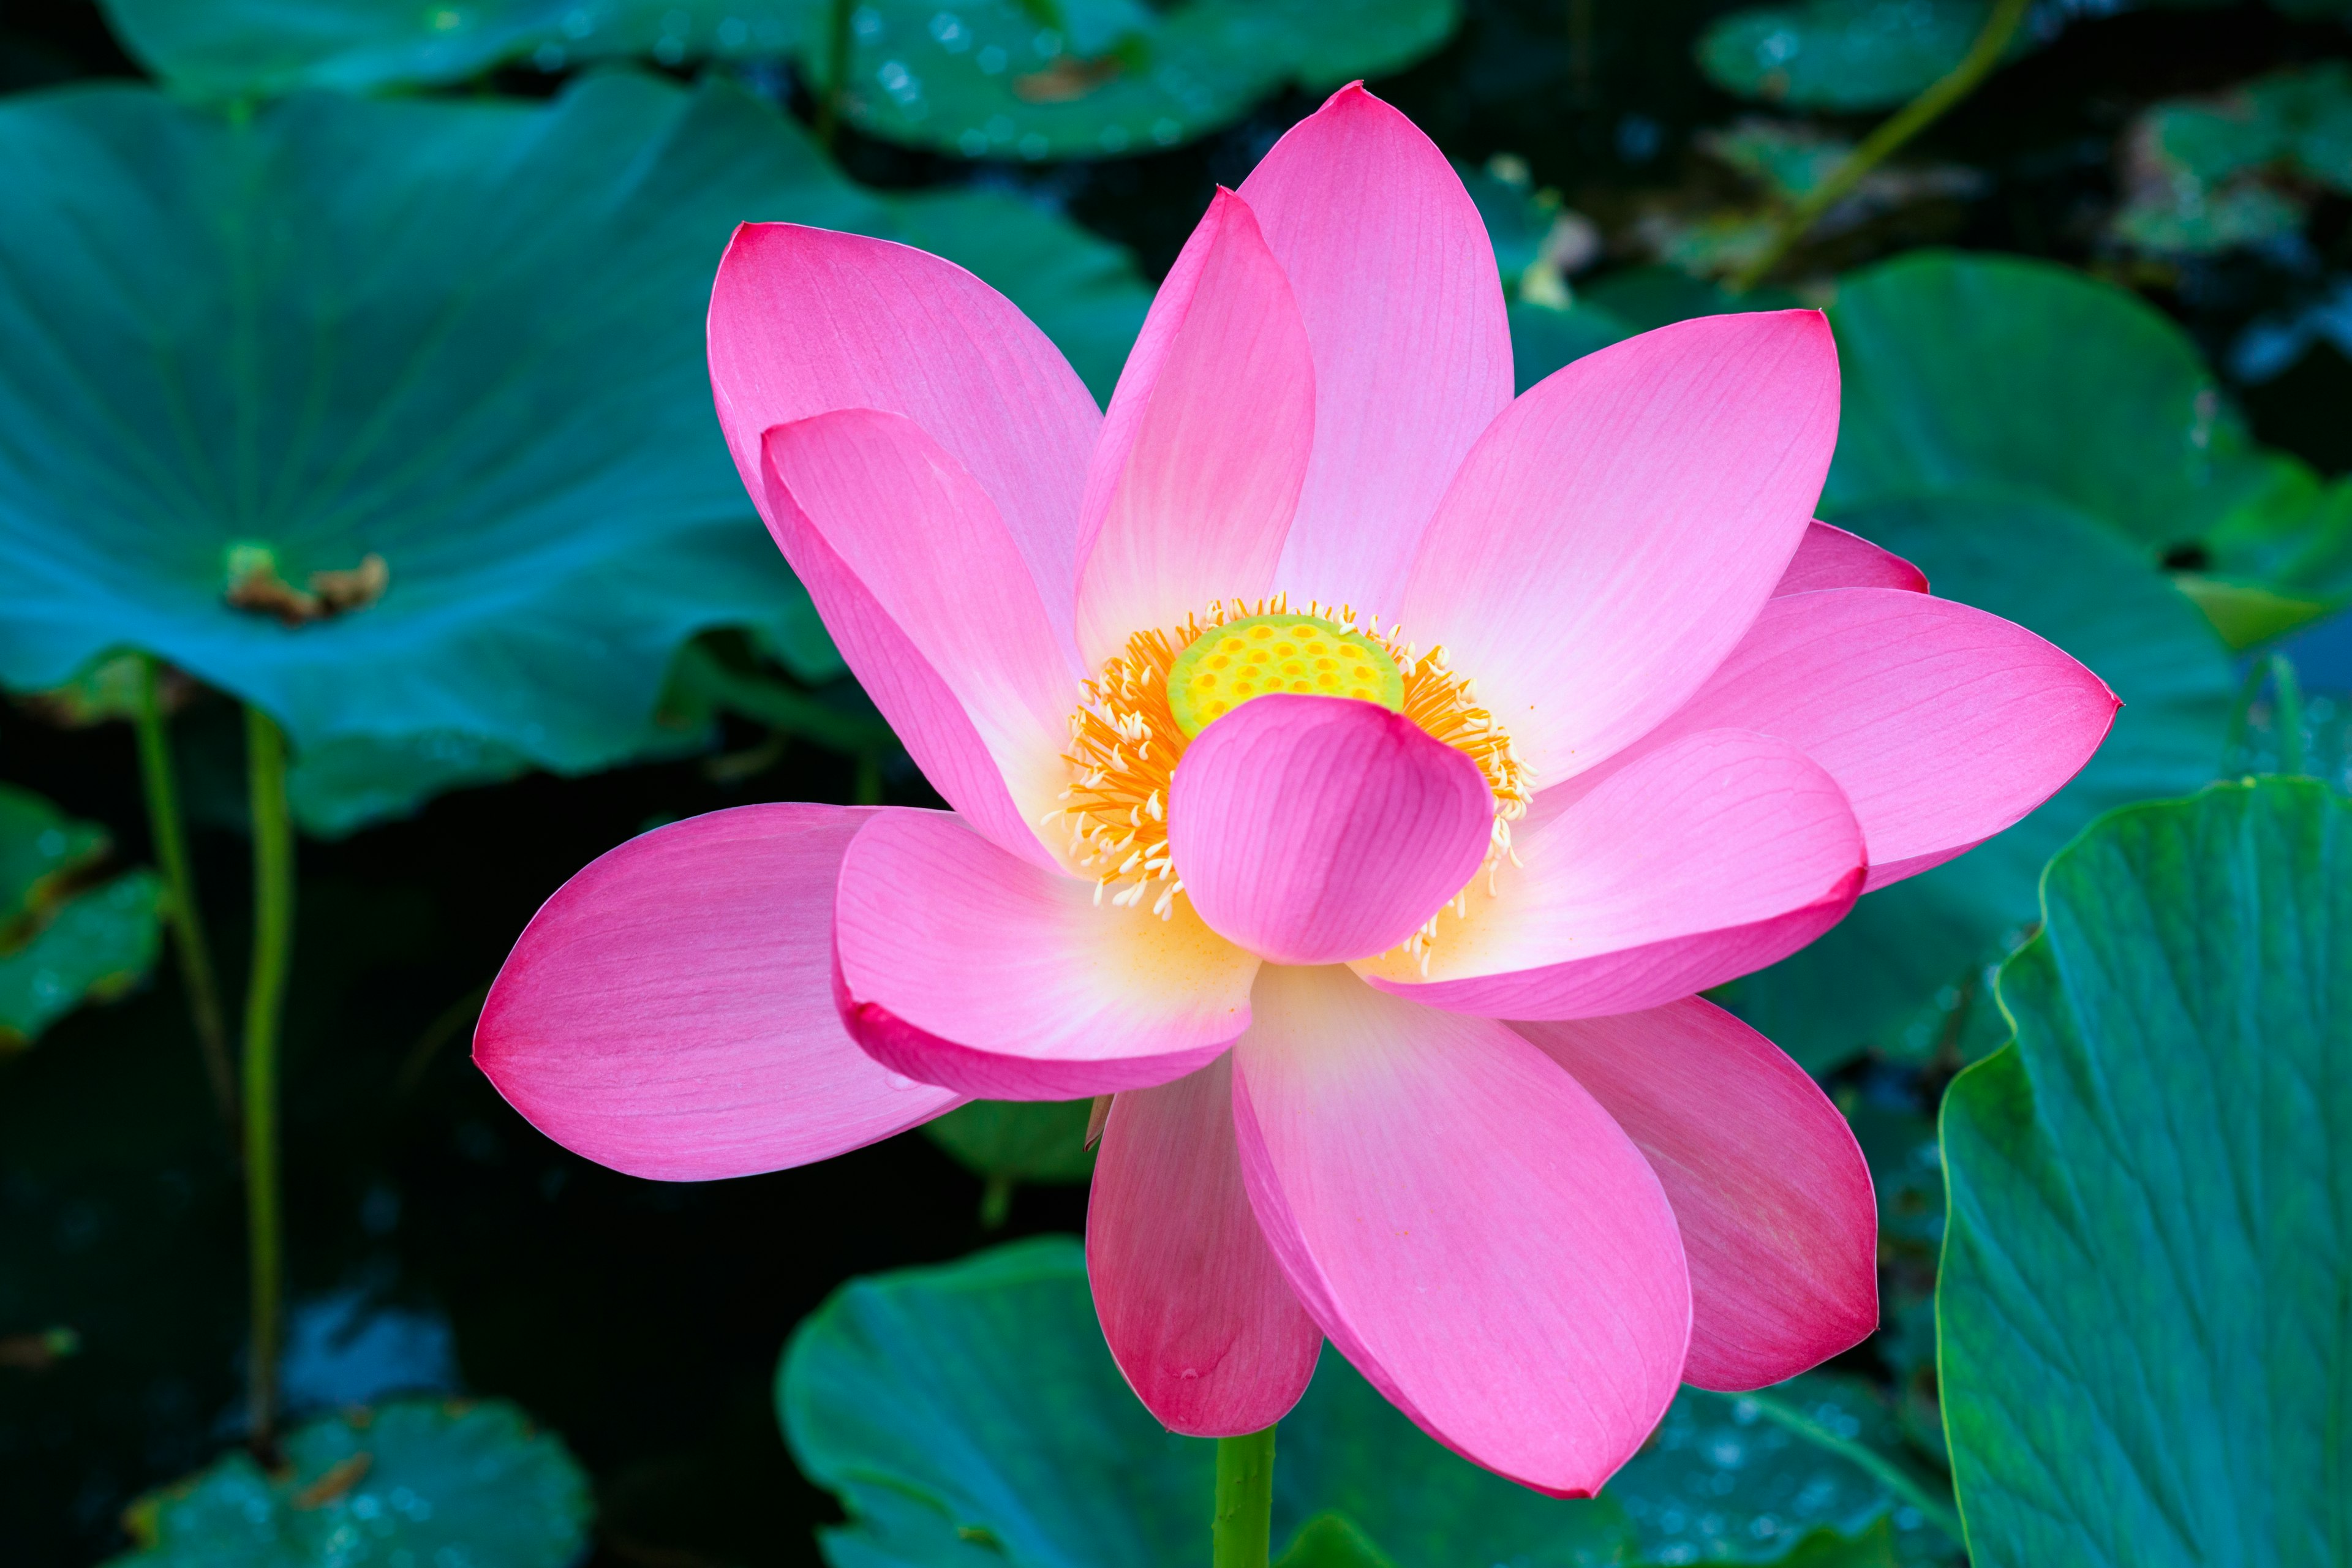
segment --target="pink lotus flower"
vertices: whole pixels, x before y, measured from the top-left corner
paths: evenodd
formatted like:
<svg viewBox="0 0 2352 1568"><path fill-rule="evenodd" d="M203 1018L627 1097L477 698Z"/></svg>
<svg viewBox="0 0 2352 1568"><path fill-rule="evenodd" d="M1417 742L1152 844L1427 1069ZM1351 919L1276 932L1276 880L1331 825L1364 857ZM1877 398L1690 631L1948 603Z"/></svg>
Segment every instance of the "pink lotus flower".
<svg viewBox="0 0 2352 1568"><path fill-rule="evenodd" d="M1876 1326L1874 1190L1845 1121L1801 1068L1696 992L1783 957L1835 923L1860 893L1951 858L2016 821L2075 773L2105 733L2116 700L2075 660L2012 624L1929 595L1910 565L1810 519L1837 435L1836 354L1818 312L1744 313L1673 324L1580 360L1514 401L1506 310L1483 224L1441 153L1396 111L1351 87L1286 136L1238 192L1220 192L1162 286L1106 417L1040 331L956 266L887 242L779 224L739 230L714 288L709 348L719 415L749 489L849 663L952 812L768 804L714 813L637 837L580 872L535 917L488 997L476 1058L523 1116L585 1156L659 1180L727 1177L831 1157L981 1097L1059 1099L1112 1094L1088 1220L1088 1263L1106 1337L1139 1396L1173 1429L1218 1436L1266 1426L1302 1393L1325 1336L1423 1428L1471 1459L1549 1493L1590 1494L1642 1443L1683 1381L1726 1391L1772 1384L1858 1342Z"/></svg>

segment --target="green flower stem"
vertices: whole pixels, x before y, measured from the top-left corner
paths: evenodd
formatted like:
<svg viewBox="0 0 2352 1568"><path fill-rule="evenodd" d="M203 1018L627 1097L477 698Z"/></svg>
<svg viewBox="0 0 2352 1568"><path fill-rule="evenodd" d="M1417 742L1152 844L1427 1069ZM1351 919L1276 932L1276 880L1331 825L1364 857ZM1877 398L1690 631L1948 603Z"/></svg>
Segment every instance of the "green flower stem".
<svg viewBox="0 0 2352 1568"><path fill-rule="evenodd" d="M236 1079L229 1054L225 1019L189 862L166 722L162 710L160 665L154 658L142 655L134 723L140 767L154 854L170 889L169 921L193 1024L219 1111L234 1138L238 1122Z"/></svg>
<svg viewBox="0 0 2352 1568"><path fill-rule="evenodd" d="M831 0L828 22L826 75L816 104L814 135L820 146L830 153L835 141L851 57L851 20L854 0Z"/></svg>
<svg viewBox="0 0 2352 1568"><path fill-rule="evenodd" d="M246 708L248 779L254 858L254 945L243 1036L244 1152L247 1183L250 1279L250 1362L248 1389L248 1442L267 1454L273 1444L278 1398L278 1364L281 1341L283 1267L278 1107L278 1051L291 944L294 899L294 845L287 796L285 741L276 723L257 708Z"/></svg>
<svg viewBox="0 0 2352 1568"><path fill-rule="evenodd" d="M1269 1558L1276 1427L1271 1426L1255 1433L1217 1440L1215 1510L1213 1530L1213 1568L1267 1568Z"/></svg>
<svg viewBox="0 0 2352 1568"><path fill-rule="evenodd" d="M1852 192L1871 171L1968 96L1998 64L2030 8L2029 0L1999 0L1967 54L1956 66L1881 124L1783 218L1766 247L1727 282L1732 293L1743 293L1761 282L1825 213Z"/></svg>
<svg viewBox="0 0 2352 1568"><path fill-rule="evenodd" d="M1939 1494L1899 1464L1867 1445L1831 1430L1801 1408L1769 1391L1755 1391L1738 1396L1750 1401L1769 1419L1821 1447L1841 1457L1875 1479L1958 1545L1965 1541L1960 1520L1948 1491Z"/></svg>

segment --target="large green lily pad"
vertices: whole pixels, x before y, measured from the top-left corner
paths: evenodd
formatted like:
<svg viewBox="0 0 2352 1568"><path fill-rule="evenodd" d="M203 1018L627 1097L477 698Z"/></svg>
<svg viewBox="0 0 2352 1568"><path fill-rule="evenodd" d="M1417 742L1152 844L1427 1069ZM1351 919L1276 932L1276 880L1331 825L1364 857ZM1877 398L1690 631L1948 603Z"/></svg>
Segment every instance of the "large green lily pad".
<svg viewBox="0 0 2352 1568"><path fill-rule="evenodd" d="M643 57L675 65L689 58L780 56L830 14L826 0L101 0L102 8L129 52L183 94L201 99L277 96L311 87L352 91L465 80L506 62L526 58L547 70L615 57Z"/></svg>
<svg viewBox="0 0 2352 1568"><path fill-rule="evenodd" d="M2352 1532L2345 1434L2352 1426L2352 1352L2345 1316L2352 1293L2352 804L2311 780L2219 785L2190 800L2141 805L2108 816L2052 863L2043 887L2043 931L2001 969L1999 994L2017 1029L2012 1045L1958 1077L1947 1097L1942 1131L1952 1204L1939 1294L1944 1402L1973 1561L1989 1568L2148 1568L2341 1562Z"/></svg>
<svg viewBox="0 0 2352 1568"><path fill-rule="evenodd" d="M2215 622L2238 645L2272 636L2352 595L2352 500L2342 484L2324 487L2306 464L2257 446L2227 404L2186 332L2131 293L2053 264L2010 258L1919 252L1861 271L1842 282L1833 309L1845 388L1839 450L1821 504L1827 518L1885 500L1961 491L2010 491L2063 503L2102 522L2178 570L2201 602L2223 606Z"/></svg>
<svg viewBox="0 0 2352 1568"><path fill-rule="evenodd" d="M1736 12L1716 22L1697 42L1700 68L1716 85L1737 95L1801 108L1845 112L1891 108L1907 101L1958 64L1990 16L1994 0L1801 0ZM2009 50L2011 58L2034 46L2032 28L2021 28Z"/></svg>
<svg viewBox="0 0 2352 1568"><path fill-rule="evenodd" d="M2015 495L1953 495L1890 501L1836 514L1836 521L1921 565L1936 592L2011 619L2063 647L2102 677L2124 701L2105 744L2072 783L2017 826L1948 864L1864 897L1844 921L1807 950L1726 988L1725 1000L1809 1068L1823 1071L1873 1046L1897 1056L1928 1057L1967 1017L1955 1018L1984 965L1998 960L2034 918L2036 880L2045 859L2095 816L2117 805L2199 788L2221 765L2237 680L2225 652L2194 605L2126 541L2074 510Z"/></svg>
<svg viewBox="0 0 2352 1568"><path fill-rule="evenodd" d="M779 1373L777 1398L785 1433L804 1472L839 1497L851 1522L823 1534L824 1552L836 1568L998 1564L1058 1568L1112 1563L1191 1568L1207 1556L1214 1445L1165 1433L1127 1387L1101 1340L1076 1240L1044 1237L948 1264L852 1281L796 1329ZM1388 1563L1405 1568L1701 1562L1882 1563L1899 1541L1904 1563L1942 1562L1941 1538L1869 1472L1746 1402L1686 1390L1652 1444L1591 1501L1561 1502L1519 1489L1451 1455L1420 1433L1328 1348L1311 1388L1276 1436L1274 1548L1296 1564ZM1807 1380L1773 1393L1784 1405L1840 1428L1841 1442L1886 1442L1889 1421L1860 1385ZM1878 1520L1900 1528L1874 1537Z"/></svg>
<svg viewBox="0 0 2352 1568"><path fill-rule="evenodd" d="M141 981L153 965L160 946L160 913L165 894L160 878L142 869L93 885L89 879L110 852L108 837L97 825L70 818L48 801L28 791L0 784L0 1051L23 1047L85 1000L110 1001Z"/></svg>
<svg viewBox="0 0 2352 1568"><path fill-rule="evenodd" d="M189 1479L142 1499L130 1510L129 1523L139 1548L111 1561L110 1568L567 1568L584 1554L593 1509L584 1475L556 1436L534 1431L522 1413L506 1403L409 1400L349 1412L306 1426L285 1439L286 1472L268 1473L240 1449Z"/></svg>
<svg viewBox="0 0 2352 1568"><path fill-rule="evenodd" d="M841 101L848 120L871 135L956 154L1038 160L1112 156L1174 145L1228 123L1288 83L1316 91L1402 68L1443 45L1459 21L1456 0L1184 0L1159 8L1130 0L977 0L945 10L927 0L865 0L856 10ZM826 41L812 30L800 47L802 66L821 86L832 78Z"/></svg>
<svg viewBox="0 0 2352 1568"><path fill-rule="evenodd" d="M298 752L295 796L308 826L338 828L414 805L435 789L538 766L575 773L681 743L652 720L674 654L697 631L728 625L805 641L806 602L752 515L710 412L701 340L710 276L738 221L782 218L889 235L918 229L1012 291L1105 384L1148 300L1097 244L1045 277L1035 263L1070 227L1009 197L883 200L849 184L772 108L722 82L692 92L634 73L587 78L553 102L373 100L320 94L223 117L124 86L26 94L0 104L0 683L54 688L107 653L134 644L275 715ZM281 601L382 561L381 596L299 626L226 602L233 582L278 582Z"/></svg>

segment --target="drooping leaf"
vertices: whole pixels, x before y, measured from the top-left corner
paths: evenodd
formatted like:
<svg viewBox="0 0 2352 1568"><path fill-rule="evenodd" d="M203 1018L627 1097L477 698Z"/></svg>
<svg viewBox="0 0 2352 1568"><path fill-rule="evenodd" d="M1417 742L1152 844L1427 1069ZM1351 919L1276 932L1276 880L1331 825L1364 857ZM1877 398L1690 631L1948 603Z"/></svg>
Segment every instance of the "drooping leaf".
<svg viewBox="0 0 2352 1568"><path fill-rule="evenodd" d="M787 1437L805 1474L838 1495L852 1522L823 1533L827 1558L838 1567L996 1563L1030 1568L1095 1568L1103 1563L1192 1568L1208 1556L1214 1445L1166 1433L1127 1387L1103 1342L1075 1240L1050 1237L994 1248L952 1264L852 1281L796 1329L779 1373L777 1401ZM1608 1562L1628 1543L1622 1513L1609 1501L1560 1502L1521 1489L1449 1454L1414 1429L1334 1353L1326 1353L1313 1387L1276 1436L1275 1545L1281 1552L1314 1516L1340 1511L1401 1568L1457 1568L1465 1562L1528 1568Z"/></svg>
<svg viewBox="0 0 2352 1568"><path fill-rule="evenodd" d="M1276 1563L1275 1568L1395 1568L1392 1561L1342 1513L1323 1513L1308 1521Z"/></svg>
<svg viewBox="0 0 2352 1568"><path fill-rule="evenodd" d="M2220 767L2237 679L2222 648L2193 605L2135 548L2112 530L2055 503L1996 493L1943 495L1836 511L1833 520L1918 563L1937 593L2010 618L2057 644L2102 677L2124 701L2106 741L2076 779L2018 825L1947 864L1864 897L1845 921L1810 948L1727 989L1727 1004L1813 1070L1825 1070L1873 1046L1892 1055L1927 1058L1953 1024L1952 1012L1984 964L1998 959L2035 917L2037 876L2045 858L2101 812L2124 803L2196 789Z"/></svg>
<svg viewBox="0 0 2352 1568"><path fill-rule="evenodd" d="M1843 281L1831 315L1838 334L1845 395L1838 454L1822 500L1825 518L1889 499L1965 491L2009 491L2064 503L2132 540L2156 560L2214 579L2244 583L2301 604L2305 618L2352 594L2352 500L2294 458L2259 447L2224 401L2193 344L2178 326L2128 292L2060 267L2020 258L1920 251L1864 270ZM2269 636L2285 626L2246 622Z"/></svg>
<svg viewBox="0 0 2352 1568"><path fill-rule="evenodd" d="M555 1436L534 1431L522 1413L507 1404L409 1400L352 1411L303 1426L285 1439L286 1473L267 1473L242 1449L231 1453L194 1477L142 1499L130 1511L129 1525L139 1548L112 1560L110 1568L568 1568L584 1553L592 1509L586 1477Z"/></svg>
<svg viewBox="0 0 2352 1568"><path fill-rule="evenodd" d="M1892 108L1909 100L1959 63L1992 13L1994 0L1799 0L1737 12L1715 23L1700 38L1696 54L1705 75L1727 92L1798 108L1847 112ZM2021 28L2009 50L2011 58L2033 46L2032 30Z"/></svg>
<svg viewBox="0 0 2352 1568"><path fill-rule="evenodd" d="M308 88L356 91L463 81L509 61L527 58L547 71L600 59L639 56L672 65L692 58L782 55L830 15L827 0L100 0L109 20L131 54L183 94L204 100L277 96Z"/></svg>
<svg viewBox="0 0 2352 1568"><path fill-rule="evenodd" d="M1313 91L1401 68L1439 47L1459 20L1455 0L1189 0L1160 8L1128 0L1064 0L1048 9L1020 0L976 0L947 11L924 0L866 0L856 9L841 102L849 120L870 135L967 157L1096 158L1175 145L1230 122L1289 82ZM798 51L802 67L822 89L833 74L825 41L811 35Z"/></svg>
<svg viewBox="0 0 2352 1568"><path fill-rule="evenodd" d="M1147 301L1097 244L1053 272L1037 262L1073 232L1052 216L996 197L881 199L847 184L774 110L720 82L695 91L619 73L585 79L551 104L301 98L225 118L121 86L24 95L0 104L0 682L49 689L129 642L272 712L296 745L295 797L309 826L336 830L414 806L433 791L535 766L576 773L682 744L653 722L656 698L680 644L709 626L742 626L783 648L808 642L806 600L756 522L710 415L701 339L710 276L736 222L781 218L895 236L916 229L1008 289L1106 382ZM339 615L319 595L375 573Z"/></svg>
<svg viewBox="0 0 2352 1568"><path fill-rule="evenodd" d="M2316 782L2263 780L2113 813L2053 861L2043 886L2043 931L2000 971L2000 1001L2017 1026L2012 1045L1959 1076L1947 1096L1943 1128L1953 1207L1939 1291L1944 1399L1973 1561L1986 1568L2157 1568L2336 1562L2352 1534L2344 1432L2352 1426L2352 1367L2344 1319L2352 1287L2352 805Z"/></svg>

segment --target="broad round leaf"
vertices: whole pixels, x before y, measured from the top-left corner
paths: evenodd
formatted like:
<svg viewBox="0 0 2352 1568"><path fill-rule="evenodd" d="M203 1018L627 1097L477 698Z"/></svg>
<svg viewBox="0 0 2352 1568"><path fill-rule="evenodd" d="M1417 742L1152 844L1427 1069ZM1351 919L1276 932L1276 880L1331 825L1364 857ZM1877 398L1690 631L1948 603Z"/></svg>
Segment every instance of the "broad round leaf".
<svg viewBox="0 0 2352 1568"><path fill-rule="evenodd" d="M310 87L353 91L464 80L507 61L528 58L543 70L623 56L648 57L673 66L689 58L781 55L812 27L822 28L830 10L825 0L473 0L441 5L424 0L308 0L292 7L279 0L100 0L127 50L181 93L201 99L275 96Z"/></svg>
<svg viewBox="0 0 2352 1568"><path fill-rule="evenodd" d="M1822 1071L1873 1046L1895 1055L1931 1053L1948 1006L1937 1007L1938 993L1957 993L2034 918L2037 879L2046 858L2098 814L2119 804L2196 789L2219 769L2237 681L2224 651L2195 607L2139 552L2110 531L2063 506L2015 497L1949 495L1837 512L1837 522L1920 565L1937 593L2010 618L2057 644L2104 679L2124 701L2105 745L2072 783L2020 824L1948 864L1864 897L1844 921L1804 952L1727 987L1722 999L1811 1069Z"/></svg>
<svg viewBox="0 0 2352 1568"><path fill-rule="evenodd" d="M1024 0L974 0L945 10L928 0L866 0L855 10L842 100L847 118L870 135L968 157L1093 158L1150 151L1182 142L1230 122L1288 83L1323 91L1354 79L1398 70L1444 44L1459 20L1456 0L1185 0L1160 8L1130 0L1066 0L1048 12ZM826 37L811 29L797 52L801 66L821 87L832 74Z"/></svg>
<svg viewBox="0 0 2352 1568"><path fill-rule="evenodd" d="M1942 1121L1952 1205L1939 1293L1943 1396L1973 1562L1990 1568L2170 1568L2337 1562L2352 1530L2343 1434L2352 1426L2352 1355L2344 1323L2352 1291L2352 803L2309 780L2219 785L2190 800L2141 805L2108 816L2052 863L2044 885L2043 931L2001 969L2000 999L2017 1026L2014 1043L1954 1080Z"/></svg>
<svg viewBox="0 0 2352 1568"><path fill-rule="evenodd" d="M1843 112L1893 108L1913 98L1960 62L1993 10L1993 0L1798 0L1796 4L1738 11L1715 23L1700 38L1696 51L1703 71L1717 85L1736 95L1802 108ZM2034 46L2032 30L2021 28L2009 49L2011 58Z"/></svg>
<svg viewBox="0 0 2352 1568"><path fill-rule="evenodd" d="M110 1000L143 979L158 956L163 885L152 873L140 869L92 886L89 875L107 858L108 835L98 825L71 818L41 795L0 784L0 1053L27 1045L86 999Z"/></svg>
<svg viewBox="0 0 2352 1568"><path fill-rule="evenodd" d="M388 1568L462 1563L479 1568L568 1568L584 1553L592 1510L586 1477L555 1436L534 1432L521 1412L504 1403L412 1400L352 1411L306 1426L285 1439L287 1471L268 1474L239 1449L197 1475L134 1503L128 1522L141 1548L113 1560L109 1568Z"/></svg>
<svg viewBox="0 0 2352 1568"><path fill-rule="evenodd" d="M52 688L108 650L136 644L275 715L297 748L296 799L310 826L341 828L415 805L432 790L539 766L573 773L694 742L652 723L672 655L699 629L742 625L788 643L806 618L805 600L754 518L709 410L702 324L716 259L738 221L780 218L890 235L917 226L1024 295L1047 329L1066 325L1103 383L1146 303L1098 244L1043 278L1034 258L1073 231L1010 197L881 200L846 183L771 107L722 83L690 93L648 77L590 77L551 104L301 98L225 118L120 86L25 95L0 103L0 683ZM226 602L230 586L264 568L282 604L377 561L376 598L298 626Z"/></svg>
<svg viewBox="0 0 2352 1568"><path fill-rule="evenodd" d="M1014 1564L1021 1568L1196 1568L1208 1555L1215 1446L1165 1432L1128 1388L1102 1341L1076 1239L1050 1237L995 1248L952 1264L853 1280L795 1330L778 1375L777 1401L787 1437L804 1473L839 1497L852 1521L825 1534L826 1554L838 1564ZM1464 1563L1542 1568L1618 1560L1631 1542L1621 1512L1610 1502L1547 1500L1471 1466L1424 1437L1334 1353L1325 1353L1313 1385L1277 1435L1274 1544L1278 1553L1315 1515L1340 1511L1401 1568L1457 1568Z"/></svg>

